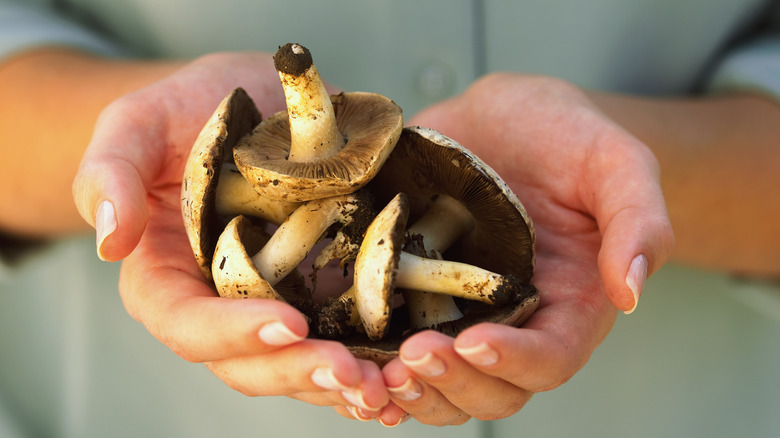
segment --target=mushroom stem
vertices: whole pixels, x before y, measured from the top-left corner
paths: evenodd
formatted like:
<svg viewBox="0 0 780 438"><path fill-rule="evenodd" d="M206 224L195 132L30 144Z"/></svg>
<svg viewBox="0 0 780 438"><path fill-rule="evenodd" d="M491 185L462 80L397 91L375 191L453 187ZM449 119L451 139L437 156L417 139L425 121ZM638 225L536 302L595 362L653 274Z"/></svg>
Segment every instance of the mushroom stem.
<svg viewBox="0 0 780 438"><path fill-rule="evenodd" d="M474 218L462 204L450 196L441 194L437 196L424 215L417 220L407 231L410 236L422 235L424 250L430 254L423 254L432 258L440 258L441 253L445 251L459 238L471 230L474 226ZM440 254L434 257L431 252Z"/></svg>
<svg viewBox="0 0 780 438"><path fill-rule="evenodd" d="M279 75L284 90L291 132L291 145L288 160L292 162L309 162L333 156L345 146L344 138L337 128L335 113L328 93L314 64L309 50L298 44L287 44L279 48L274 57L274 63Z"/></svg>
<svg viewBox="0 0 780 438"><path fill-rule="evenodd" d="M358 194L346 195L309 201L298 207L277 229L263 248L251 258L260 275L272 284L283 278L304 260L312 248L321 238L331 225L338 222L345 226L351 222L354 214L360 210L368 210L365 199Z"/></svg>
<svg viewBox="0 0 780 438"><path fill-rule="evenodd" d="M474 226L474 218L462 204L450 196L442 194L437 196L424 215L413 224L407 231L412 236L405 250L416 255L428 257L434 259L441 259L442 255L457 239L470 231ZM462 313L451 296L444 294L439 294L418 290L408 289L403 292L410 317L410 325L414 328L422 328L435 327L440 324L462 318ZM413 242L419 242L413 236L421 236L423 245L414 245Z"/></svg>
<svg viewBox="0 0 780 438"><path fill-rule="evenodd" d="M301 203L275 200L261 196L241 174L233 163L222 163L215 196L215 208L218 216L231 217L239 215L245 215L260 218L275 224L281 224Z"/></svg>
<svg viewBox="0 0 780 438"><path fill-rule="evenodd" d="M419 290L484 302L490 304L502 305L510 300L516 283L511 276L503 276L475 266L453 261L439 260L421 257L402 251L396 273L395 285L402 288Z"/></svg>

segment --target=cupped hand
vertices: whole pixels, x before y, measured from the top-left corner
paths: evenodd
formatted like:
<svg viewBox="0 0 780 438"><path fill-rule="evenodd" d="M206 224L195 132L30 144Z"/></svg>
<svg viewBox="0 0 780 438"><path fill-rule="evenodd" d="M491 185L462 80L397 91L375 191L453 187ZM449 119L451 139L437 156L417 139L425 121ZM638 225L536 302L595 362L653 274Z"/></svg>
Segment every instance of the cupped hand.
<svg viewBox="0 0 780 438"><path fill-rule="evenodd" d="M74 197L81 216L96 228L98 255L105 260L114 261L123 259L119 287L123 302L129 313L140 322L157 338L187 361L206 362L210 370L231 387L248 395L287 395L313 404L343 406L371 417L388 402L389 398L379 368L374 364L358 360L340 343L307 339L308 325L301 313L287 304L269 300L234 300L220 298L204 280L196 264L183 227L180 198L183 169L193 143L205 122L227 94L237 87L245 88L265 117L284 108L284 96L270 55L255 53L210 55L196 60L160 81L117 100L102 112L74 183Z"/></svg>
<svg viewBox="0 0 780 438"><path fill-rule="evenodd" d="M481 79L460 96L424 110L410 122L438 130L469 148L496 170L513 189L532 217L536 228L536 267L533 282L540 292L541 300L537 312L520 328L485 323L467 329L454 339L432 331L420 332L403 343L399 356L382 369L393 402L382 412L381 421L395 424L406 411L422 423L441 425L462 423L473 417L481 419L502 419L520 410L533 393L552 389L572 378L611 329L618 309L628 313L635 309L646 277L664 263L672 251L673 237L660 187L658 164L649 149L600 112L583 91L567 83L549 78L496 73Z"/></svg>

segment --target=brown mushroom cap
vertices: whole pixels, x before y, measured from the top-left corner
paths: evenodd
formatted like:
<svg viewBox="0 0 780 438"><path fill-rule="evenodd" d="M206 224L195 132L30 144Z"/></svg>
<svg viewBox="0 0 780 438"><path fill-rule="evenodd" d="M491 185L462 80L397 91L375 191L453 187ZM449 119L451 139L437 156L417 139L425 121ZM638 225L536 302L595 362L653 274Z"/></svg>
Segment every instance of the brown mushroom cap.
<svg viewBox="0 0 780 438"><path fill-rule="evenodd" d="M202 129L194 144L185 167L182 185L182 212L185 228L194 254L201 271L206 279L211 279L211 262L218 237L221 229L215 207L215 196L221 165L226 156L230 158L234 144L260 122L261 116L254 103L242 88L238 88L225 97Z"/></svg>
<svg viewBox="0 0 780 438"><path fill-rule="evenodd" d="M411 210L409 221L413 223L426 212L433 201L440 195L448 195L461 203L474 217L474 228L453 244L445 253L445 259L467 263L505 275L515 275L521 282L529 283L533 274L535 233L533 224L521 202L496 172L471 152L453 140L431 129L415 127L406 127L396 147L371 186L380 203L391 198L400 191L408 195Z"/></svg>
<svg viewBox="0 0 780 438"><path fill-rule="evenodd" d="M287 159L290 149L291 137L287 111L280 112L268 118L237 144L234 153L235 162L243 175L261 195L274 199L297 202L353 192L368 183L380 169L395 145L403 125L403 119L400 107L384 96L372 93L352 92L331 96L339 132L346 138L346 145L335 155L312 162L292 162Z"/></svg>

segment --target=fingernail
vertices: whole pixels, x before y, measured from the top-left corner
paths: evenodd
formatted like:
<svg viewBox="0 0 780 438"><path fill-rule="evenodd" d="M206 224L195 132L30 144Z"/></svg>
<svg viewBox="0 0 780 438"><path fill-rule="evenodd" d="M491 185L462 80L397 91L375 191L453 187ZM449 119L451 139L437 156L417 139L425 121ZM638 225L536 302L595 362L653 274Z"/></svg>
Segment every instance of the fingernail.
<svg viewBox="0 0 780 438"><path fill-rule="evenodd" d="M381 410L381 407L375 408L368 405L364 398L363 392L359 389L351 389L344 391L342 391L342 395L350 404L355 406L366 411L377 413Z"/></svg>
<svg viewBox="0 0 780 438"><path fill-rule="evenodd" d="M96 226L96 238L97 254L100 259L105 261L106 259L102 251L102 246L105 239L116 230L117 226L115 211L113 205L110 201L106 200L101 202L97 209L95 222Z"/></svg>
<svg viewBox="0 0 780 438"><path fill-rule="evenodd" d="M373 419L372 418L363 416L363 412L362 414L359 409L353 406L347 406L346 408L354 418L363 422L369 422Z"/></svg>
<svg viewBox="0 0 780 438"><path fill-rule="evenodd" d="M275 321L262 326L258 333L261 340L268 345L282 346L291 344L303 340L305 337L296 334L280 321Z"/></svg>
<svg viewBox="0 0 780 438"><path fill-rule="evenodd" d="M311 379L314 384L323 389L335 391L347 391L351 389L350 387L340 382L336 377L332 369L328 368L317 368L311 375Z"/></svg>
<svg viewBox="0 0 780 438"><path fill-rule="evenodd" d="M381 417L377 419L379 423L386 427L391 427L389 428L395 427L407 421L410 417L411 416L407 413L400 417L397 422L393 423L389 423L384 421Z"/></svg>
<svg viewBox="0 0 780 438"><path fill-rule="evenodd" d="M634 296L634 304L632 308L624 312L626 314L631 314L636 309L640 295L641 295L647 276L648 262L644 255L638 255L632 260L626 279L626 284L632 292Z"/></svg>
<svg viewBox="0 0 780 438"><path fill-rule="evenodd" d="M418 374L428 377L437 377L442 375L446 370L446 366L442 360L435 356L430 351L421 358L415 360L411 360L401 357L402 362L414 370Z"/></svg>
<svg viewBox="0 0 780 438"><path fill-rule="evenodd" d="M417 381L412 378L408 378L404 383L404 384L398 387L387 387L388 391L394 396L399 399L405 401L413 401L421 397L422 393L422 387Z"/></svg>
<svg viewBox="0 0 780 438"><path fill-rule="evenodd" d="M454 347L455 351L468 362L480 366L490 366L496 364L499 358L498 352L491 347L486 343L484 342L471 347Z"/></svg>

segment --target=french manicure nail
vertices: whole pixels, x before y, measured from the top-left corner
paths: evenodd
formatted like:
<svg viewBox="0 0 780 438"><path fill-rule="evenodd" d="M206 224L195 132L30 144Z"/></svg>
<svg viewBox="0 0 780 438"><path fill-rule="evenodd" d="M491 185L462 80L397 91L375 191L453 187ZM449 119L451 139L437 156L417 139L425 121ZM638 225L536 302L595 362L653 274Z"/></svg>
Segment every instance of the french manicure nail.
<svg viewBox="0 0 780 438"><path fill-rule="evenodd" d="M428 377L437 377L442 375L446 370L446 366L444 362L430 352L428 352L421 358L413 360L406 359L401 357L402 362L414 370L418 374Z"/></svg>
<svg viewBox="0 0 780 438"><path fill-rule="evenodd" d="M407 421L410 417L411 416L407 413L400 417L396 423L389 423L385 422L382 418L378 418L378 422L384 426L390 428L395 427Z"/></svg>
<svg viewBox="0 0 780 438"><path fill-rule="evenodd" d="M316 368L311 375L311 379L314 384L323 389L334 391L339 391L343 392L351 389L350 387L340 382L336 377L333 370L329 368Z"/></svg>
<svg viewBox="0 0 780 438"><path fill-rule="evenodd" d="M97 254L100 259L105 261L106 259L104 255L103 256L102 246L105 239L116 230L117 226L115 211L112 202L105 200L100 203L97 210L95 219L96 233L96 238Z"/></svg>
<svg viewBox="0 0 780 438"><path fill-rule="evenodd" d="M296 334L280 321L275 321L262 326L258 333L261 340L268 345L282 346L291 344L302 340L305 338Z"/></svg>
<svg viewBox="0 0 780 438"><path fill-rule="evenodd" d="M483 342L471 347L455 347L455 351L468 362L480 366L490 366L496 364L499 358L498 352L486 343Z"/></svg>
<svg viewBox="0 0 780 438"><path fill-rule="evenodd" d="M346 408L354 418L363 422L367 422L371 421L371 417L364 417L358 408L357 408L353 406L347 406Z"/></svg>
<svg viewBox="0 0 780 438"><path fill-rule="evenodd" d="M368 406L368 405L364 398L363 392L359 389L350 389L342 392L342 396L351 404L357 407L366 411L373 412L378 412L382 408L375 408Z"/></svg>
<svg viewBox="0 0 780 438"><path fill-rule="evenodd" d="M387 389L392 395L401 400L406 401L413 401L421 397L422 393L422 388L418 382L412 378L408 378L404 383L404 384L398 387L388 387Z"/></svg>
<svg viewBox="0 0 780 438"><path fill-rule="evenodd" d="M632 308L624 312L626 314L631 314L636 308L647 277L648 263L644 255L640 254L632 260L626 279L626 284L632 292L634 296L634 304Z"/></svg>

